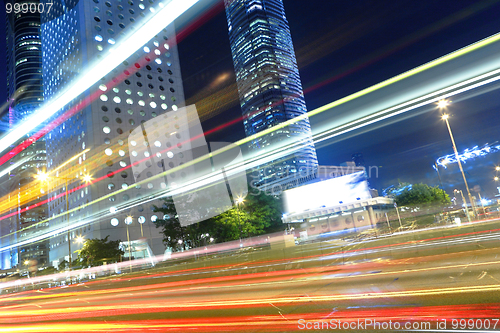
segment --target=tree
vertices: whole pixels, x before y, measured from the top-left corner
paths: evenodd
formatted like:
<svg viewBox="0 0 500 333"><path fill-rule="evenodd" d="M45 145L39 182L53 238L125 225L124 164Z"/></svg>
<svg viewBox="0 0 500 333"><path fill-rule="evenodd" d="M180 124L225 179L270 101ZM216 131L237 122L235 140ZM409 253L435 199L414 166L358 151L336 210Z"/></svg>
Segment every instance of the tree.
<svg viewBox="0 0 500 333"><path fill-rule="evenodd" d="M124 256L124 251L119 248L120 240L114 241L108 241L109 235L102 239L90 239L85 242L81 250L78 251L78 259L84 267L88 267L97 266L105 262L118 262L123 254Z"/></svg>
<svg viewBox="0 0 500 333"><path fill-rule="evenodd" d="M450 199L444 190L440 189L437 187L431 187L425 184L415 184L410 187L405 188L404 190L395 197L396 202L398 206L417 207L428 206L440 204L441 205L450 203Z"/></svg>
<svg viewBox="0 0 500 333"><path fill-rule="evenodd" d="M280 199L275 197L262 193L255 195L249 194L238 207L234 207L216 216L195 224L184 227L182 227L178 218L172 198L165 199L162 207L154 206L154 211L163 213L164 219L158 219L154 222L157 228L161 228L164 236L163 241L165 245L175 251L192 247L198 247L204 245L211 239L215 242L222 242L239 239L241 229L241 237L247 237L284 229L284 225L281 221L282 211Z"/></svg>

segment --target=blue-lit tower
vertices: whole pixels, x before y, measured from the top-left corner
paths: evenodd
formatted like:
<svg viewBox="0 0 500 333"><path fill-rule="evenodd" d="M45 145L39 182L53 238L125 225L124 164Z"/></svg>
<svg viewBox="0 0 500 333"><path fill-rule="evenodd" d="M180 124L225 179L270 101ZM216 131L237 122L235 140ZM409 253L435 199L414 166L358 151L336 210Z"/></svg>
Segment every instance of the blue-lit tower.
<svg viewBox="0 0 500 333"><path fill-rule="evenodd" d="M230 42L246 135L250 136L303 114L307 112L290 32L283 5L282 0L225 0ZM254 173L253 185L267 190L276 187L281 190L293 187L310 178L316 172L318 164L314 145L312 141L309 121L307 118L294 124L258 137L249 143L249 155L255 155L271 150L278 145L290 139L305 143L302 148L287 156L261 166Z"/></svg>
<svg viewBox="0 0 500 333"><path fill-rule="evenodd" d="M9 100L9 124L11 128L22 125L23 121L37 110L43 102L42 57L40 34L41 17L40 13L28 11L25 13L21 12L17 13L6 13L7 71L7 85ZM0 228L0 248L14 244L21 243L46 229L48 225L44 222L47 217L47 205L33 206L41 201L45 200L45 195L39 191L35 177L38 170L44 170L46 166L45 140L39 140L11 159L10 164L18 164L18 167L10 172L7 192L4 197L10 208L10 217L2 221ZM48 259L48 241L40 241L25 244L0 253L0 267L7 269L15 266L24 267L25 263L32 259L37 260L39 266L46 266ZM31 0L15 2L21 5L25 3L39 3Z"/></svg>

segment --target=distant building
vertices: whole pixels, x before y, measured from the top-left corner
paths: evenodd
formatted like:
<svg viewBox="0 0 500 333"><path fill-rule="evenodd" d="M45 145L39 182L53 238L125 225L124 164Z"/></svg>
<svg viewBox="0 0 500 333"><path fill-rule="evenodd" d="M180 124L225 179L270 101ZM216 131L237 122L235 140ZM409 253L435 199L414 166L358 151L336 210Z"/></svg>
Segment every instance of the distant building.
<svg viewBox="0 0 500 333"><path fill-rule="evenodd" d="M172 23L150 40L144 40L144 46L55 116L59 116L70 109L76 108L77 112L58 126L47 135L47 169L55 176L49 182L50 199L49 205L50 225L51 230L63 230L50 239L50 260L54 265L68 258L68 242L71 242L72 259L76 258L75 250L82 246L73 239L79 236L89 239L110 236L110 240L127 241L127 228L124 220L131 223L128 228L131 241L144 237L155 255L165 251L160 232L153 223L159 217L152 210L153 204L162 205L157 202L138 203L146 200L152 191L159 190L151 183L135 184L129 155L138 153L129 149L128 136L143 123L168 111L176 110L184 105L184 96L177 50L175 29ZM54 4L53 12L45 13L42 28L44 96L47 100L55 96L82 74L87 66L99 61L117 44L122 42L125 36L139 27L142 21L159 9L158 2L112 0L108 1L77 1L69 9L62 3ZM88 174L97 181L90 186L81 187L84 183L81 178ZM83 99L90 96L96 98L88 105L81 105ZM78 157L69 165L64 164L74 156ZM66 185L70 192L66 203ZM70 237L64 229L71 227ZM67 203L70 211L69 215L65 214Z"/></svg>
<svg viewBox="0 0 500 333"><path fill-rule="evenodd" d="M21 12L6 14L7 70L7 85L9 100L9 127L13 128L22 125L23 121L37 110L43 102L42 65L42 52L40 36L40 13L29 11L25 13ZM8 204L12 216L3 220L0 224L0 248L22 242L47 230L48 226L47 220L47 204L32 207L47 197L40 192L35 177L37 170L44 170L46 166L46 156L45 139L34 143L10 160L10 165L19 165L6 176L10 177L3 202ZM20 267L28 261L33 259L37 260L39 266L46 266L48 261L48 240L25 244L0 253L0 269L9 269L15 266ZM31 206L30 210L22 209L27 206ZM28 137L34 134L29 132ZM25 135L22 140L28 139Z"/></svg>
<svg viewBox="0 0 500 333"><path fill-rule="evenodd" d="M304 97L290 32L284 9L282 0L224 0L232 54L246 135L252 136L301 115L307 113ZM260 166L254 171L252 185L266 191L282 183L286 186L295 186L311 178L317 169L318 163L308 118L294 124L257 137L249 143L249 156L260 156L264 153L272 151L285 142L302 142L302 148Z"/></svg>

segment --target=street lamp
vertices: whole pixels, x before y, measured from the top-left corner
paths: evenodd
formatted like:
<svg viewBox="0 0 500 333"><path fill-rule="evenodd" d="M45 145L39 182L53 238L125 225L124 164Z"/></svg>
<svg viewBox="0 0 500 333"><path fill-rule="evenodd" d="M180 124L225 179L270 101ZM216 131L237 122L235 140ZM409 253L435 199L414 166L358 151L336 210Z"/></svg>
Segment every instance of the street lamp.
<svg viewBox="0 0 500 333"><path fill-rule="evenodd" d="M473 211L474 216L476 216L476 213L474 204L468 185L458 153L452 132L450 125L448 120L449 116L448 114L443 114L441 118L445 121L447 126L448 130L452 143L453 148L458 165L461 172L468 195ZM441 109L446 108L447 105L449 105L449 101L446 100L442 100L438 102L438 107Z"/></svg>
<svg viewBox="0 0 500 333"><path fill-rule="evenodd" d="M454 193L457 192L455 193L460 193L463 201L463 203L465 206L466 214L468 221L468 222L472 222L471 221L467 205L467 203L463 194L462 190L458 190L456 189L455 188Z"/></svg>
<svg viewBox="0 0 500 333"><path fill-rule="evenodd" d="M239 205L243 203L244 202L244 198L242 197L238 197L236 201L237 209L238 222L239 228L240 244L241 242L242 231L240 217Z"/></svg>
<svg viewBox="0 0 500 333"><path fill-rule="evenodd" d="M50 176L46 173L38 172L37 177L40 181L45 182L49 182L50 178L61 179L65 181L65 186L66 208L66 216L68 223L68 233L67 237L68 237L69 264L69 268L71 271L72 265L71 239L71 228L69 210L69 192L68 187L69 181L78 180L81 178L73 177ZM82 178L85 183L90 183L92 179L90 175L84 175Z"/></svg>
<svg viewBox="0 0 500 333"><path fill-rule="evenodd" d="M127 235L128 246L129 258L129 262L130 272L132 272L132 261L131 250L131 246L129 234L129 229L128 227L131 223L132 225L133 220L131 216L127 216L124 221L126 225ZM141 225L142 227L142 224Z"/></svg>

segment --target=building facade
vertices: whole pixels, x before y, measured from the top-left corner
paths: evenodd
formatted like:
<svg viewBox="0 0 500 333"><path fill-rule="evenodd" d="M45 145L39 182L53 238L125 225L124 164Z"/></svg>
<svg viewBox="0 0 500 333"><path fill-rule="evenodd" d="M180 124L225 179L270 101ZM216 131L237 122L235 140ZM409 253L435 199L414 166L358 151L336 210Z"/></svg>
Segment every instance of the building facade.
<svg viewBox="0 0 500 333"><path fill-rule="evenodd" d="M74 240L79 237L86 239L109 237L110 240L127 241L127 232L131 240L144 239L156 255L164 252L160 229L156 229L153 222L157 217L152 209L153 203L142 204L156 189L144 184L135 184L130 163L128 140L130 133L147 121L164 113L184 106L184 96L173 23L161 31L151 41L144 40L144 46L57 114L56 118L70 112L71 117L63 121L47 135L47 161L49 176L48 190L50 194L49 210L51 231L62 230L50 239L50 261L55 265L68 257L71 248L73 261L77 256L74 251L82 246ZM158 8L159 1L138 2L88 0L78 2L71 8L60 6L50 15L45 16L42 26L44 97L48 100L60 93L83 73L86 67L102 59L116 44L120 43ZM85 176L92 176L92 182L89 186L83 180Z"/></svg>
<svg viewBox="0 0 500 333"><path fill-rule="evenodd" d="M301 142L301 146L286 156L260 166L254 173L253 185L267 191L268 184L274 184L282 178L288 184L295 183L285 179L297 179L296 184L307 178L317 169L317 157L311 134L311 130L308 118L263 135L257 134L289 120L307 113L304 97L290 32L283 5L282 0L224 0L225 6L230 42L245 130L247 136L258 135L249 144L249 156L254 156L265 152L269 152L285 144Z"/></svg>
<svg viewBox="0 0 500 333"><path fill-rule="evenodd" d="M40 13L27 11L22 12L6 14L7 68L7 85L9 100L9 127L13 128L22 125L23 121L37 110L43 102L42 61L42 53L40 31L41 18ZM39 170L44 170L46 166L46 154L45 139L36 142L10 160L10 165L18 165L15 169L10 171L6 194L3 201L8 203L10 217L3 220L0 229L0 247L6 247L23 241L44 233L48 229L46 204L36 205L47 198L45 194L40 192L36 182L36 175ZM16 267L20 268L31 260L36 260L39 266L46 266L48 261L48 240L25 244L0 253L0 268L7 269ZM38 3L38 1L20 1L16 3ZM35 207L30 209L22 209L27 207ZM28 138L33 134L29 133Z"/></svg>

